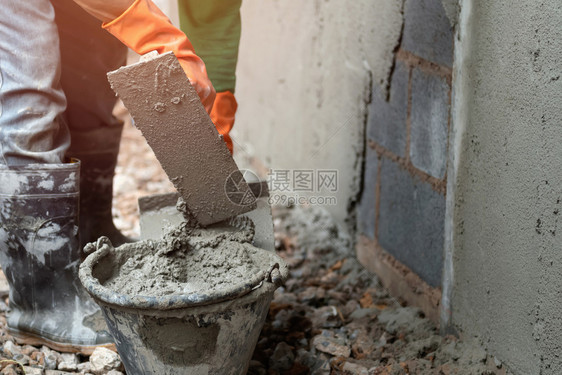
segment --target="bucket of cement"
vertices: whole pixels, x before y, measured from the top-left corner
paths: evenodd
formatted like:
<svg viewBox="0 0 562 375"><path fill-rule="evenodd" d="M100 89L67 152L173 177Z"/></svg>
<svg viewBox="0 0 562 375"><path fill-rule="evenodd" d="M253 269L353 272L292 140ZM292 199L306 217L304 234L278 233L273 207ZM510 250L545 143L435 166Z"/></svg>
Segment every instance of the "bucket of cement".
<svg viewBox="0 0 562 375"><path fill-rule="evenodd" d="M232 240L228 235L206 235L180 227L158 242L150 240L126 244L115 249L105 236L85 248L91 253L81 265L79 274L82 284L100 306L128 374L141 375L225 374L240 375L245 374L259 335L265 320L274 291L288 277L288 269L282 259L272 252L257 248L246 242Z"/></svg>

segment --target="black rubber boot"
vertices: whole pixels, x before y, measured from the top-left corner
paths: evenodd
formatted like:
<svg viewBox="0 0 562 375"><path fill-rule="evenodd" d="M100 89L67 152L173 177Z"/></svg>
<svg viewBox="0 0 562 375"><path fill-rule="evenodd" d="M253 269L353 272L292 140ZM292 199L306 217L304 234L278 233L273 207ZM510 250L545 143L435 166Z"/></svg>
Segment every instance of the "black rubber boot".
<svg viewBox="0 0 562 375"><path fill-rule="evenodd" d="M80 163L74 162L63 164L32 164L16 167L0 166L0 264L10 285L9 303L10 309L7 319L9 331L19 342L35 345L46 345L56 350L90 354L96 346L114 347L112 338L107 331L100 309L84 290L78 278L78 269L83 257L78 238L79 175Z"/></svg>
<svg viewBox="0 0 562 375"><path fill-rule="evenodd" d="M116 120L115 124L92 130L71 132L71 146L66 155L81 160L80 195L80 242L82 249L88 242L95 242L100 236L107 236L115 247L132 240L121 233L114 225L112 213L113 179L118 155L123 123Z"/></svg>

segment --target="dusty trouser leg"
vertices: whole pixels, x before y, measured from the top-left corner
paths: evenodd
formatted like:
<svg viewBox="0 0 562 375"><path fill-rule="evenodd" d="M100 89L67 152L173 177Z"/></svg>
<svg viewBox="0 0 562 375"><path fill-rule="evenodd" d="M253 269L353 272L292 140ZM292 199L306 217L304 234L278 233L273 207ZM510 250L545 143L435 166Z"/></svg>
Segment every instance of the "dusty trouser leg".
<svg viewBox="0 0 562 375"><path fill-rule="evenodd" d="M112 115L112 110L117 99L107 80L106 73L125 64L127 49L117 39L101 28L101 23L70 0L52 0L56 13L56 19L60 36L62 63L62 85L69 104L64 115L71 132L71 145L67 155L81 159L80 237L82 246L102 236L108 236L115 246L130 241L116 229L112 219L112 186L123 124Z"/></svg>
<svg viewBox="0 0 562 375"><path fill-rule="evenodd" d="M59 41L51 3L47 0L11 1L0 0L0 6L5 15L0 23L0 131L0 263L10 286L10 310L7 320L9 330L21 342L33 344L44 344L59 350L91 352L96 345L111 345L112 340L107 332L99 308L88 296L78 280L77 270L82 256L78 243L78 195L79 163L63 163L64 155L70 141L67 127L59 118L65 107L65 97L60 85L60 66Z"/></svg>
<svg viewBox="0 0 562 375"><path fill-rule="evenodd" d="M71 140L67 128L58 117L66 107L65 97L59 82L60 78L60 66L59 43L52 6L48 0L15 1L7 0L0 0L3 17L0 23L0 163L8 165L21 165L29 163L61 163Z"/></svg>

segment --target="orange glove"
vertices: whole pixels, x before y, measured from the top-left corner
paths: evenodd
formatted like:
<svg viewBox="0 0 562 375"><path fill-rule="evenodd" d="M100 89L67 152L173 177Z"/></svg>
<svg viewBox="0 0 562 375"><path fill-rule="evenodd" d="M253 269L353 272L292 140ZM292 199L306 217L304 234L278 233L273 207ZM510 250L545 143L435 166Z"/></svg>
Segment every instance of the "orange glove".
<svg viewBox="0 0 562 375"><path fill-rule="evenodd" d="M164 13L150 0L136 0L125 12L112 21L104 23L102 27L108 31L123 43L140 55L156 50L160 54L172 51L178 59L187 76L197 92L207 112L211 113L216 93L209 78L203 61L195 53L191 43L183 32L173 26Z"/></svg>
<svg viewBox="0 0 562 375"><path fill-rule="evenodd" d="M234 94L229 91L216 93L216 98L210 116L218 131L222 135L232 155L233 151L233 143L229 133L234 125L235 115L237 108L237 103Z"/></svg>

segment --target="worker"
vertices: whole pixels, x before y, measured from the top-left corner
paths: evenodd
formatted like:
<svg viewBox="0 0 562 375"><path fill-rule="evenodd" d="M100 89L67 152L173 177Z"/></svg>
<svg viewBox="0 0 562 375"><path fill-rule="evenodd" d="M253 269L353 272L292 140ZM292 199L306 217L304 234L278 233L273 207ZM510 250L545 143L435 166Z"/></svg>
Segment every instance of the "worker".
<svg viewBox="0 0 562 375"><path fill-rule="evenodd" d="M79 235L83 244L105 234L117 245L127 240L114 226L111 215L112 180L116 163L122 124L111 115L116 99L106 79L106 73L124 64L128 47L140 54L155 50L161 53L173 51L208 112L212 109L215 91L207 75L205 65L183 32L173 26L162 12L149 0L29 0L25 1L2 1L3 19L0 23L0 264L10 285L10 310L7 319L9 331L23 343L47 345L60 351L78 351L89 355L97 345L111 345L112 339L106 330L99 308L87 295L77 277L78 266L83 258Z"/></svg>
<svg viewBox="0 0 562 375"><path fill-rule="evenodd" d="M209 77L216 91L216 98L210 116L232 153L233 149L233 142L229 134L234 124L237 102L234 95L236 79L235 75L241 31L240 9L242 0L178 0L178 5L180 28L189 36L194 48L205 63Z"/></svg>

